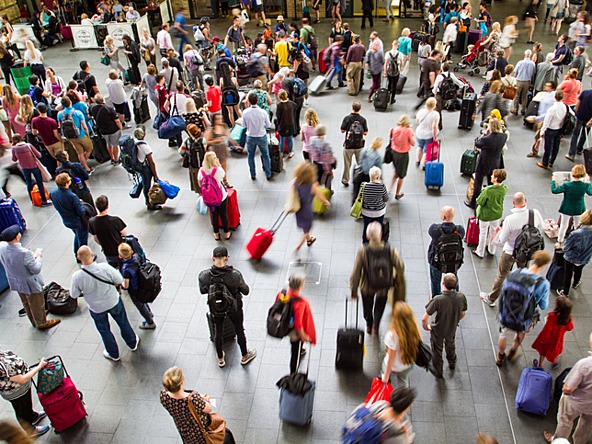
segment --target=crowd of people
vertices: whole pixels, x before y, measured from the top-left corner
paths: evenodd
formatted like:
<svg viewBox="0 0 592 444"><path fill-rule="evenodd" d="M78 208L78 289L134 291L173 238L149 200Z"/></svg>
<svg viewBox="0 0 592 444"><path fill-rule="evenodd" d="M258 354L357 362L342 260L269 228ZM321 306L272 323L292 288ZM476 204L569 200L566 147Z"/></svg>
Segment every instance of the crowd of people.
<svg viewBox="0 0 592 444"><path fill-rule="evenodd" d="M456 370L456 330L469 308L457 273L464 263L465 226L455 223L455 207L444 205L439 219L428 228L429 302L419 321L406 301L405 264L399 251L388 241L387 205L401 201L412 148L416 147L415 167L420 175L427 163L437 161L443 133L442 109L448 104L450 87L466 93L467 83L453 73L452 52L473 51L461 43L473 21L492 57L486 64L485 80L473 118L482 115L471 193L465 204L474 211L479 233L472 252L479 260L502 249L492 290L479 295L490 308L499 305L500 332L495 363L499 368L515 360L524 339L551 302L551 283L545 277L552 258L541 240L547 224L538 209L530 208L525 193L514 191L511 214L504 214L507 176L515 172L503 165L513 114L534 127L534 143L527 157L538 157L543 143L544 154L537 165L546 170L555 164L571 115L573 133L566 158L574 163L583 152L592 118L592 94L581 85L587 66L586 50L591 30L587 11L579 11L567 34L560 34L569 3L559 0L546 9L559 42L545 57L542 45L532 41L537 20L538 1L530 2L523 15L525 30L517 31L518 16L506 17L503 27L493 20L484 2L475 18L468 3L458 5L453 1L426 7L426 32L417 48L419 71L417 114L399 113L388 133L388 145L382 154L383 139L377 136L367 143L369 127L360 101L354 100L339 129L344 138L342 160L327 138L327 129L307 100L316 70L327 64L327 90L333 90L332 79L351 96L359 96L365 79L371 80L367 100L374 103L385 79L391 106L408 74L416 38L406 27L386 51L377 31L371 32L368 47L339 15L339 2L333 2L334 25L324 51L308 16L287 25L280 15L274 28L266 22L263 8L252 8L262 16L262 29L253 40L246 36L239 4L226 4L235 16L224 38L212 35L210 20L205 16L190 30L183 7L177 11L172 29L164 23L154 40L148 29L142 29L140 42L125 34L120 48L112 36L105 37L101 62L110 67L103 89L86 59L67 82L48 65L39 49L29 40L22 59L32 70L29 93L20 96L11 85L9 65L1 64L6 83L3 87L0 133L2 191L8 199L8 175L21 176L33 203L38 192L41 206L53 206L74 236L74 256L80 268L71 278L70 297L83 297L104 345L104 358L119 362L121 353L109 325L109 317L117 323L126 346L136 352L141 342L129 321L121 294L125 290L143 318L139 330L157 329L154 312L141 296L139 268L146 260L122 218L110 215L108 195L91 196L93 169L89 164L103 143L113 169L120 165L135 178L131 197L144 196L147 209L155 212L163 207L153 199L159 179L152 148L145 140L151 129L142 124L131 126L129 84L152 102L157 112L155 130L182 120L184 127L166 137L169 147L178 148L189 174L190 188L209 211L214 241L231 242L232 187L229 172L230 150L246 151L250 178L257 181L256 150L260 150L265 178L273 181L278 165L295 157L299 138L302 142L302 162L296 158L285 211L295 212L297 228L303 232L292 253L298 260L304 244L312 248L314 216L330 207L335 171L343 160L341 186L352 187L351 202L363 219L362 237L350 278L351 300L361 297L367 334L382 339L386 349L380 380L397 386L387 403L377 405L372 413L382 421L390 442L411 443L415 437L407 413L416 395L408 377L417 362L421 328L429 332L432 357L428 370L438 379L444 378L444 350L450 371ZM552 194L563 194L555 254L563 253L565 271L553 307L532 347L540 354L533 366L558 365L565 333L574 329L569 293L582 285L582 271L592 257L592 210L586 210L585 195L592 195L587 167L577 162L568 180L553 175L550 185ZM218 367L226 367L223 344L228 327L235 331L243 367L257 357L257 351L247 346L242 298L251 292L240 271L230 266L228 249L221 244L212 251L213 266L199 274L199 292L207 294ZM0 256L11 289L19 294L31 326L43 331L60 325L60 318L48 318L43 300L42 251L30 251L21 245L22 227L16 224L1 231ZM184 442L206 443L205 432L216 424L227 442L235 441L207 395L185 390L183 370L173 366L164 373L160 401L174 420ZM573 437L575 444L585 444L592 432L590 357L577 362L564 382L555 433L545 432L547 442L569 437L574 419L580 417ZM47 414L32 410L31 380L48 364L44 359L31 368L14 352L0 349L0 394L11 403L23 428L39 436L50 429L39 424ZM290 331L290 374L298 372L301 359L317 341L314 314L304 294L305 275L294 274L275 300L290 304L293 315ZM115 17L135 22L139 17L132 7L123 7L116 1L100 3L93 21ZM511 64L512 45L523 31L528 33L528 43L533 45L515 65ZM90 233L101 249L107 262L99 262L88 241ZM394 174L389 188L383 181L383 169L392 162ZM14 49L0 42L0 55L21 58ZM379 329L388 304L392 307L386 333ZM538 243L525 249L525 225ZM53 178L57 187L47 194L43 174ZM230 304L217 313L209 299ZM520 316L515 316L517 294L521 297ZM477 442L495 442L494 438L480 435ZM531 115L530 102L538 102L538 109ZM438 22L443 25L443 37L439 40ZM267 135L275 129L279 141Z"/></svg>

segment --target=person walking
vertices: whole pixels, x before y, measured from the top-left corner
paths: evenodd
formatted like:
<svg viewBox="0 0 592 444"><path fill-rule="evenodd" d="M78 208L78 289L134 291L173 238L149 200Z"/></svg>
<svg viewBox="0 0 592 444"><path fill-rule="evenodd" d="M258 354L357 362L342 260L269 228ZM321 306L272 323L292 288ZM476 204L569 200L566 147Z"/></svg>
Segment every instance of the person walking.
<svg viewBox="0 0 592 444"><path fill-rule="evenodd" d="M189 173L190 187L192 191L200 195L201 195L201 186L198 179L198 174L204 159L206 151L206 139L202 135L201 131L196 124L187 124L187 133L189 137L185 140L182 146L183 158L183 166L187 168Z"/></svg>
<svg viewBox="0 0 592 444"><path fill-rule="evenodd" d="M82 164L87 173L91 174L94 170L89 167L87 161L93 148L92 143L88 135L89 131L88 127L85 121L85 117L80 111L73 109L71 99L66 96L61 99L61 103L63 110L58 113L57 120L60 127L62 136L67 139L72 145L78 157L78 161Z"/></svg>
<svg viewBox="0 0 592 444"><path fill-rule="evenodd" d="M358 196L360 188L363 182L370 182L370 171L372 167L382 168L383 158L379 151L383 142L382 139L377 137L373 139L371 145L363 149L361 153L359 165L354 169L352 201L352 206Z"/></svg>
<svg viewBox="0 0 592 444"><path fill-rule="evenodd" d="M269 115L267 112L258 106L258 98L256 94L250 93L248 99L250 106L243 113L242 121L247 133L246 143L248 155L248 162L251 179L256 181L255 154L257 147L261 153L264 172L268 180L272 178L270 154L269 153L267 132L271 126Z"/></svg>
<svg viewBox="0 0 592 444"><path fill-rule="evenodd" d="M501 368L506 360L512 361L516 354L519 346L523 341L526 333L530 331L537 315L537 307L544 311L547 307L550 288L550 282L541 276L547 266L551 261L551 256L548 252L540 250L534 253L532 259L532 264L528 269L522 268L512 271L504 281L501 291L500 302L500 311L498 317L500 324L500 334L498 340L498 351L496 359L496 365ZM523 308L516 316L516 307L517 297L522 297ZM526 307L534 297L534 311L528 310ZM507 356L506 351L507 342L512 339L513 341Z"/></svg>
<svg viewBox="0 0 592 444"><path fill-rule="evenodd" d="M234 147L239 147L238 143L230 138L230 131L228 127L224 122L222 114L214 114L212 117L212 125L205 133L205 137L208 149L214 152L219 161L221 166L225 173L223 181L225 188L232 188L232 186L228 183L226 174L227 170L227 160L230 156L229 145L229 141Z"/></svg>
<svg viewBox="0 0 592 444"><path fill-rule="evenodd" d="M118 77L117 71L112 69L108 72L108 77L105 82L111 103L112 103L115 110L119 116L120 122L123 128L129 128L131 127L125 123L125 107L127 107L127 96L124 87L124 82L120 79Z"/></svg>
<svg viewBox="0 0 592 444"><path fill-rule="evenodd" d="M360 115L361 105L358 101L352 103L352 112L343 119L340 129L341 133L345 133L344 150L343 149L344 169L341 181L344 187L348 187L349 185L352 158L355 154L356 164L360 165L360 156L365 143L364 137L368 134L368 127L366 119Z"/></svg>
<svg viewBox="0 0 592 444"><path fill-rule="evenodd" d="M555 179L551 181L551 192L554 194L563 194L564 196L559 209L560 216L558 222L560 225L557 238L556 248L560 248L564 241L572 217L574 226L578 226L582 214L586 211L585 196L592 195L592 184L583 181L587 176L584 165L579 164L574 166L571 171L572 180L557 186Z"/></svg>
<svg viewBox="0 0 592 444"><path fill-rule="evenodd" d="M405 266L398 251L389 244L382 241L382 225L378 222L371 222L365 230L368 243L361 246L358 250L352 272L350 276L350 287L352 299L358 299L358 290L362 297L363 309L363 316L366 322L366 333L378 336L380 323L387 303L389 290L393 290L392 299L393 303L405 300L406 293Z"/></svg>
<svg viewBox="0 0 592 444"><path fill-rule="evenodd" d="M120 329L122 338L133 353L138 349L140 338L136 335L129 322L125 308L116 287L123 284L124 280L120 272L106 263L95 263L95 256L90 248L84 245L77 252L77 257L81 264L81 269L75 272L72 277L70 292L70 296L75 299L83 296L89 308L89 312L102 339L104 346L103 355L107 360L120 361L119 347L109 325L109 315L116 322Z"/></svg>
<svg viewBox="0 0 592 444"><path fill-rule="evenodd" d="M476 201L477 207L476 212L476 216L479 222L479 243L476 249L471 252L480 258L485 257L485 251L494 256L496 252L496 246L493 242L493 236L500 224L503 213L503 204L508 188L503 182L506 180L506 171L502 169L494 169L491 175L491 185L483 189Z"/></svg>
<svg viewBox="0 0 592 444"><path fill-rule="evenodd" d="M134 131L134 142L137 148L137 152L138 162L142 165L141 178L146 207L149 211L153 211L162 209L162 205L154 205L150 204L148 193L153 183L157 183L159 179L154 161L152 148L144 141L146 135L146 131L144 125L137 125Z"/></svg>
<svg viewBox="0 0 592 444"><path fill-rule="evenodd" d="M561 129L568 112L568 107L563 102L564 92L560 90L555 90L555 102L548 110L545 116L539 137L544 138L544 152L542 160L536 164L541 168L546 169L553 166L559 151L561 139L563 136Z"/></svg>
<svg viewBox="0 0 592 444"><path fill-rule="evenodd" d="M331 190L332 179L334 175L333 171L336 161L331 145L326 139L326 130L325 126L319 124L314 131L316 135L311 138L310 143L309 159L316 167L318 172L317 177L319 184L329 190Z"/></svg>
<svg viewBox="0 0 592 444"><path fill-rule="evenodd" d="M535 63L532 59L532 51L527 49L524 53L524 58L518 62L514 68L514 76L517 82L516 89L516 94L513 101L513 107L512 114L518 115L520 103L522 106L522 110L521 114L525 115L528 104L528 92L530 88L532 80L534 79L537 68Z"/></svg>
<svg viewBox="0 0 592 444"><path fill-rule="evenodd" d="M313 108L309 108L305 113L304 117L305 121L301 128L300 138L303 143L303 154L304 160L309 160L311 156L309 155L311 138L316 136L316 128L320 123L317 112Z"/></svg>
<svg viewBox="0 0 592 444"><path fill-rule="evenodd" d="M349 96L357 96L361 88L361 80L363 69L363 63L365 56L366 50L363 44L361 44L361 37L356 35L354 38L354 43L348 48L345 60L346 73L348 92Z"/></svg>
<svg viewBox="0 0 592 444"><path fill-rule="evenodd" d="M417 155L416 166L424 165L425 154L426 154L428 145L434 142L438 142L440 115L436 109L437 101L434 97L430 97L425 104L425 108L419 111L416 116L416 120L417 126L415 132L415 138L417 142Z"/></svg>
<svg viewBox="0 0 592 444"><path fill-rule="evenodd" d="M288 98L288 93L283 89L281 89L278 94L278 101L276 109L276 127L279 134L280 151L289 158L294 157L293 146L293 135L298 133L296 130L295 114L296 104Z"/></svg>
<svg viewBox="0 0 592 444"><path fill-rule="evenodd" d="M122 241L122 237L127 234L125 229L127 225L122 219L116 216L112 216L108 214L109 208L109 198L105 195L101 195L96 200L96 207L98 214L90 219L88 228L95 241L100 245L105 256L107 263L116 269L119 269L120 260L118 248Z"/></svg>
<svg viewBox="0 0 592 444"><path fill-rule="evenodd" d="M563 246L565 265L565 272L563 285L563 289L557 292L561 295L569 296L570 288L576 289L580 287L582 283L581 277L582 277L583 268L589 263L592 257L592 210L588 210L581 215L579 226L567 236Z"/></svg>
<svg viewBox="0 0 592 444"><path fill-rule="evenodd" d="M404 114L398 119L396 128L391 128L389 134L389 145L388 149L392 150L392 160L394 172L389 191L390 196L395 190L394 199L397 200L401 199L405 195L402 192L403 183L407 174L409 162L409 152L412 146L416 144L415 136L411 127L410 117Z"/></svg>
<svg viewBox="0 0 592 444"><path fill-rule="evenodd" d="M394 104L396 101L396 90L402 67L405 63L405 57L402 53L398 51L399 44L399 40L393 40L391 50L385 54L384 71L384 76L388 82L387 88L390 95L390 104Z"/></svg>
<svg viewBox="0 0 592 444"><path fill-rule="evenodd" d="M491 307L494 307L502 289L502 285L506 277L510 272L515 262L518 268L523 268L528 264L517 262L513 255L516 240L521 232L524 225L528 224L531 212L534 221L533 225L542 233L544 223L540 212L536 209L529 209L527 206L527 199L523 192L518 192L513 195L512 202L513 205L512 214L505 218L502 228L497 237L497 242L503 245L503 250L498 265L497 275L490 292L480 292L480 299Z"/></svg>
<svg viewBox="0 0 592 444"><path fill-rule="evenodd" d="M385 443L394 443L407 444L415 442L416 437L410 420L407 414L410 410L411 406L417 395L416 389L404 387L396 387L392 392L388 401L379 401L373 404L368 407L370 411L383 424L383 433L381 436Z"/></svg>
<svg viewBox="0 0 592 444"><path fill-rule="evenodd" d="M119 141L125 120L122 122L121 117L114 108L105 104L102 95L97 94L94 99L95 104L90 106L90 113L93 117L98 133L104 137L111 160L111 164L115 166L119 164Z"/></svg>
<svg viewBox="0 0 592 444"><path fill-rule="evenodd" d="M60 319L48 319L45 310L45 303L43 291L44 281L41 271L42 267L42 254L39 250L34 253L21 245L21 231L19 225L13 225L0 232L0 261L5 271L9 288L18 293L21 300L27 316L33 327L43 331L54 327L60 323Z"/></svg>
<svg viewBox="0 0 592 444"><path fill-rule="evenodd" d="M588 356L576 362L564 381L557 416L557 427L554 434L547 431L544 432L544 438L546 442L550 443L555 439L563 438L568 439L572 433L574 421L578 418L578 423L573 433L573 440L574 444L586 444L592 434L592 406L590 401L592 398L592 356ZM592 349L592 333L589 339L591 351Z"/></svg>
<svg viewBox="0 0 592 444"><path fill-rule="evenodd" d="M553 311L547 315L543 328L533 343L532 348L539 352L539 359L533 362L534 367L543 368L543 363L546 358L555 368L559 365L559 358L564 348L564 336L566 332L572 331L574 327L571 315L572 307L571 301L565 296L557 296L555 303L555 307Z"/></svg>
<svg viewBox="0 0 592 444"><path fill-rule="evenodd" d="M241 273L228 264L229 255L226 247L217 247L213 249L212 258L213 264L211 268L201 271L198 278L199 287L201 294L209 294L212 289L212 285L217 285L222 284L235 302L237 307L234 310L229 312L224 316L215 315L210 309L210 313L214 316L215 330L215 344L219 368L225 366L225 354L223 350L223 338L225 318L228 317L228 319L233 325L237 336L237 340L241 353L241 365L245 365L252 361L257 355L256 349L249 350L247 346L247 342L244 330L244 317L242 297L248 295L250 290Z"/></svg>
<svg viewBox="0 0 592 444"><path fill-rule="evenodd" d="M426 311L421 320L423 329L430 332L430 340L432 352L432 364L434 368L435 377L439 379L443 378L443 348L446 347L446 356L448 363L449 369L454 370L456 367L456 346L455 341L456 331L459 323L464 317L468 308L466 298L464 294L456 290L458 282L456 276L452 273L448 273L443 276L443 281L444 289L441 294L432 298L426 307ZM428 324L430 317L436 315L434 320Z"/></svg>
<svg viewBox="0 0 592 444"><path fill-rule="evenodd" d="M232 235L229 227L227 210L228 204L228 194L223 182L225 176L225 172L221 165L219 160L214 152L207 152L204 157L202 166L198 173L198 182L203 186L204 180L208 180L209 186L218 188L217 192L222 197L218 206L210 206L210 217L215 241L220 241L219 226L219 220L221 220L226 240L230 239ZM209 175L212 178L208 179Z"/></svg>
<svg viewBox="0 0 592 444"><path fill-rule="evenodd" d="M41 207L53 205L46 197L46 190L44 186L41 171L37 159L41 159L41 153L32 145L23 141L22 136L18 133L13 135L12 160L18 163L21 170L27 186L27 190L31 201L33 201L32 192L34 186L37 185L38 191L41 198Z"/></svg>
<svg viewBox="0 0 592 444"><path fill-rule="evenodd" d="M389 197L387 189L381 178L382 171L379 167L373 166L370 170L369 175L370 181L362 183L362 208L361 212L364 224L363 228L362 243L365 244L368 242L366 235L366 230L369 224L374 221L378 222L382 225L384 221L384 215L386 212L386 206Z"/></svg>
<svg viewBox="0 0 592 444"><path fill-rule="evenodd" d="M568 154L564 157L573 162L576 154L582 154L586 142L586 138L592 124L592 90L586 89L580 93L577 99L575 107L576 123L572 136Z"/></svg>
<svg viewBox="0 0 592 444"><path fill-rule="evenodd" d="M381 87L381 83L385 61L385 60L382 42L376 37L371 44L366 56L366 69L370 72L372 79L372 84L369 91L368 98L368 102L372 102L374 93Z"/></svg>
<svg viewBox="0 0 592 444"><path fill-rule="evenodd" d="M382 366L382 382L389 383L391 374L394 374L396 380L395 385L398 388L405 388L409 387L409 375L414 365L417 355L418 347L421 340L420 334L416 319L410 306L403 301L399 301L394 304L388 331L384 338L384 343L386 347L386 354Z"/></svg>
<svg viewBox="0 0 592 444"><path fill-rule="evenodd" d="M115 45L114 40L112 36L108 35L104 41L104 45L103 50L105 54L110 58L109 67L117 72L118 69L125 80L125 69L120 62L119 57L119 52L120 48Z"/></svg>

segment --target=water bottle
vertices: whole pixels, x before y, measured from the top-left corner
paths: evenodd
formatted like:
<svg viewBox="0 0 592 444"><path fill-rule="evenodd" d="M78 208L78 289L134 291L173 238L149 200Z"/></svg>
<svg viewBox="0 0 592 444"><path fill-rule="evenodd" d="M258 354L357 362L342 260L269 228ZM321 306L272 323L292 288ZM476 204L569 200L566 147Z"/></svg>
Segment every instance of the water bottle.
<svg viewBox="0 0 592 444"><path fill-rule="evenodd" d="M75 183L77 187L81 190L82 190L84 186L80 178L79 177L75 177Z"/></svg>

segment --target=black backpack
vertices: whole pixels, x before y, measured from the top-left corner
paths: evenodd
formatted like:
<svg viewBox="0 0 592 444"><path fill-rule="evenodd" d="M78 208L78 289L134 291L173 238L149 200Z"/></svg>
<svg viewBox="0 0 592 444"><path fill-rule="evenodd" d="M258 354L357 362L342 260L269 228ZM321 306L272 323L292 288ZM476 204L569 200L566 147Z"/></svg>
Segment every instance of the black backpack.
<svg viewBox="0 0 592 444"><path fill-rule="evenodd" d="M398 51L393 55L392 51L388 53L390 56L389 62L387 66L387 75L390 77L396 77L400 75L400 69L398 61L399 57L399 53Z"/></svg>
<svg viewBox="0 0 592 444"><path fill-rule="evenodd" d="M250 57L250 58L247 64L247 70L249 77L255 78L260 76L264 74L265 72L260 59L262 56L257 56L257 52Z"/></svg>
<svg viewBox="0 0 592 444"><path fill-rule="evenodd" d="M78 198L82 198L85 193L84 192L86 187L84 181L80 178L75 175L71 168L67 167L63 165L56 170L56 174L65 173L69 175L71 180L70 189ZM76 179L80 180L77 183Z"/></svg>
<svg viewBox="0 0 592 444"><path fill-rule="evenodd" d="M224 317L229 314L236 312L238 304L236 299L230 292L225 284L219 278L215 283L212 277L212 281L209 287L207 302L212 316L217 317Z"/></svg>
<svg viewBox="0 0 592 444"><path fill-rule="evenodd" d="M374 290L387 290L393 286L393 278L391 258L391 252L389 244L385 242L383 250L372 249L366 245L365 249L366 257L367 261L366 278L368 285Z"/></svg>
<svg viewBox="0 0 592 444"><path fill-rule="evenodd" d="M574 58L572 50L568 47L567 46L567 51L563 59L562 60L562 64L565 65L570 65Z"/></svg>
<svg viewBox="0 0 592 444"><path fill-rule="evenodd" d="M288 335L293 328L293 302L300 299L299 297L292 297L286 302L282 301L286 294L285 288L281 293L283 295L269 308L267 319L267 333L271 336L280 339Z"/></svg>
<svg viewBox="0 0 592 444"><path fill-rule="evenodd" d="M567 105L565 105L566 109L566 114L563 120L560 130L561 135L566 136L572 134L575 128L576 122L576 117L574 113L571 108Z"/></svg>
<svg viewBox="0 0 592 444"><path fill-rule="evenodd" d="M516 239L513 252L513 257L519 264L523 264L527 263L535 252L544 249L544 238L534 223L534 210L528 210L528 222L522 228L521 232Z"/></svg>
<svg viewBox="0 0 592 444"><path fill-rule="evenodd" d="M355 149L364 147L364 130L363 126L359 120L354 120L349 129L347 134L346 145L347 148L353 148Z"/></svg>
<svg viewBox="0 0 592 444"><path fill-rule="evenodd" d="M456 273L462 264L463 263L464 251L462 240L462 236L455 230L450 233L445 233L441 225L438 227L440 235L436 245L434 260L438 269L443 273Z"/></svg>
<svg viewBox="0 0 592 444"><path fill-rule="evenodd" d="M450 73L447 77L442 73L443 79L440 85L440 93L442 100L446 101L451 100L456 98L457 86L452 79Z"/></svg>
<svg viewBox="0 0 592 444"><path fill-rule="evenodd" d="M147 261L141 264L142 259L139 255L135 254L135 261L132 267L136 270L138 278L138 289L134 291L135 295L133 296L141 303L149 303L153 302L162 290L162 282L161 271L158 265Z"/></svg>

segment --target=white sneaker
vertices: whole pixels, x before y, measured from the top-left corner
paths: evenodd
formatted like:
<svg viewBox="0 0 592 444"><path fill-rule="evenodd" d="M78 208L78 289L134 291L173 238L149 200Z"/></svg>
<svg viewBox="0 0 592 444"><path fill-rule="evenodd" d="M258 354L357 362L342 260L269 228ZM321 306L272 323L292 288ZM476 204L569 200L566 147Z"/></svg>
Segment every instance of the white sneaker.
<svg viewBox="0 0 592 444"><path fill-rule="evenodd" d="M120 357L115 358L110 355L107 351L108 350L103 350L103 355L105 358L113 361L116 362L120 360Z"/></svg>
<svg viewBox="0 0 592 444"><path fill-rule="evenodd" d="M132 353L133 352L137 351L140 341L140 339L136 334L136 344L134 348L131 348Z"/></svg>
<svg viewBox="0 0 592 444"><path fill-rule="evenodd" d="M491 301L487 292L480 292L480 299L485 303L491 307L495 307L496 303L496 301Z"/></svg>

